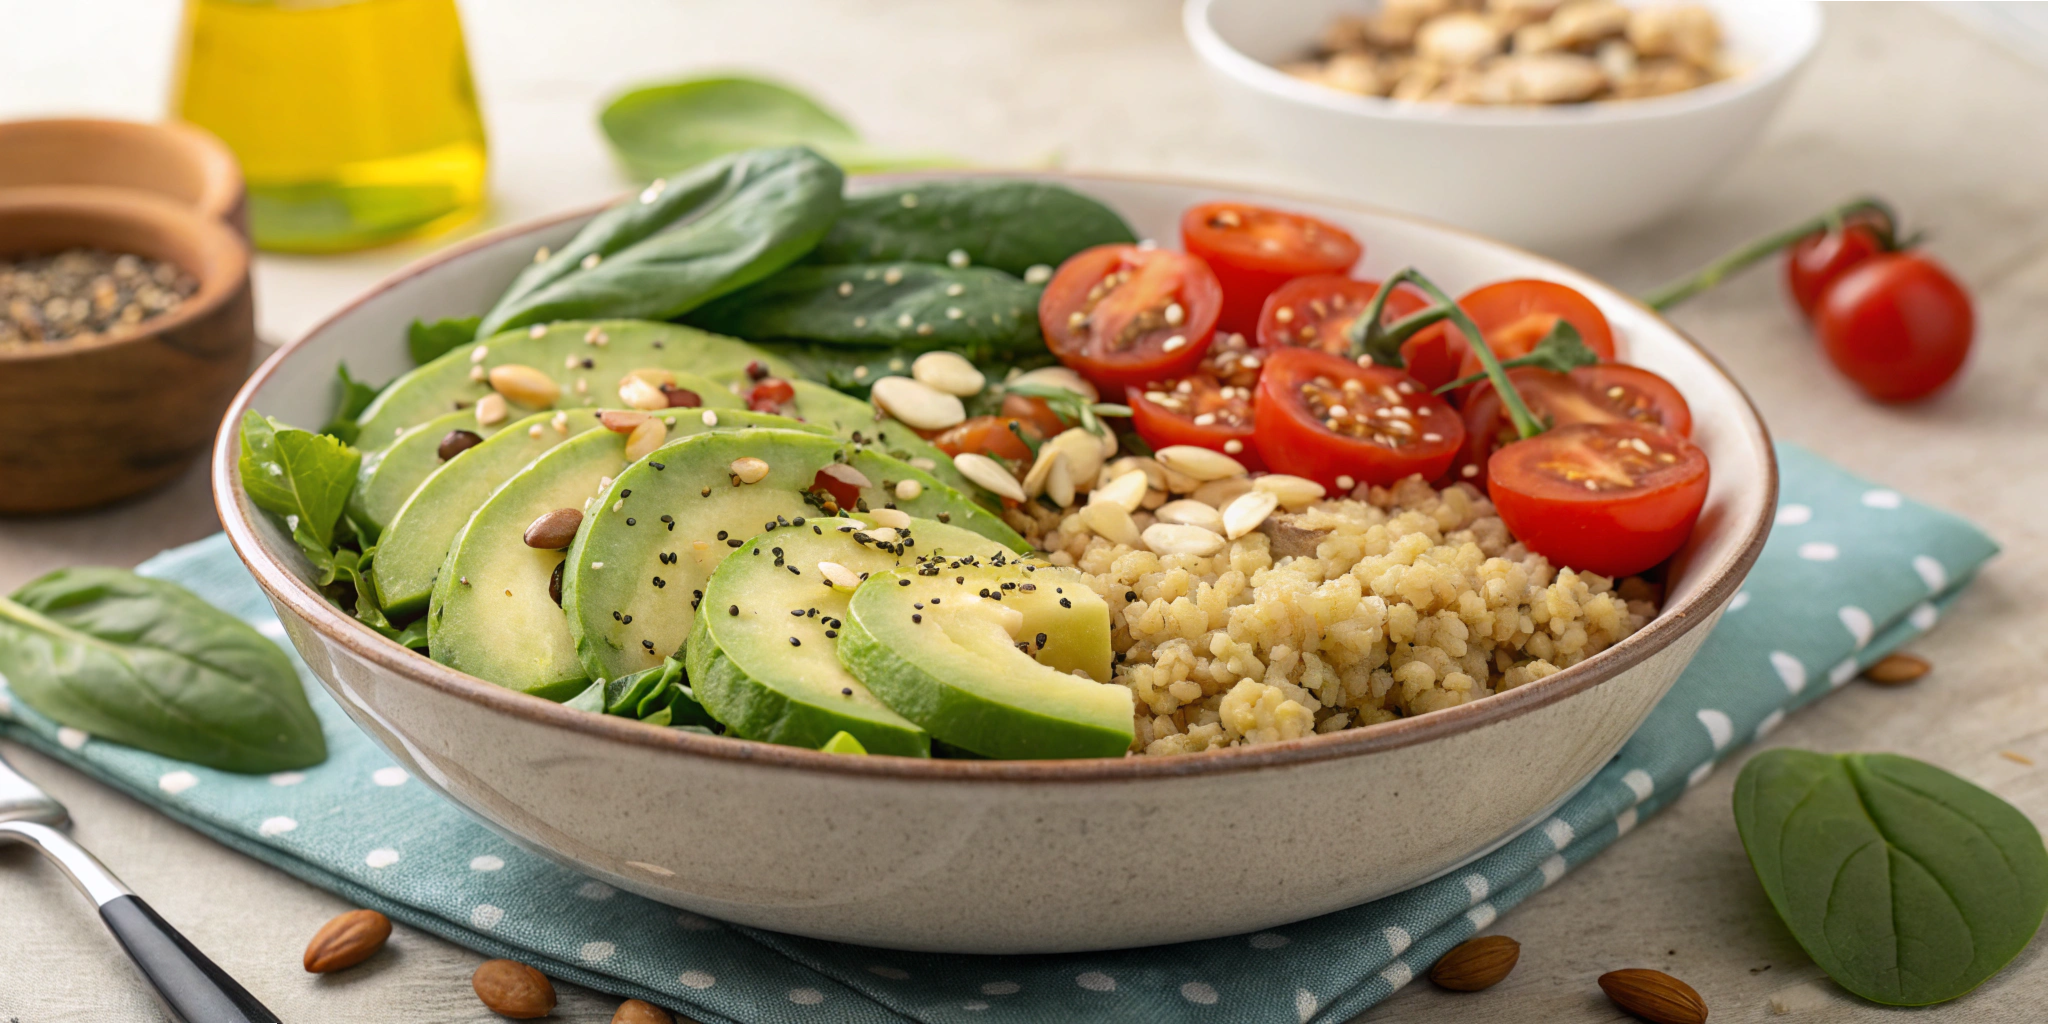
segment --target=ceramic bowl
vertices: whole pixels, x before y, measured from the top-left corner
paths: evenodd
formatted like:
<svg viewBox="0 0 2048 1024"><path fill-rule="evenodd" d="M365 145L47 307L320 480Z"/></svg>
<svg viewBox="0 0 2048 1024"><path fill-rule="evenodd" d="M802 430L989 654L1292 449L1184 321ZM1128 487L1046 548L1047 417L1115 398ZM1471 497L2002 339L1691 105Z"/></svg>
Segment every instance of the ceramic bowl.
<svg viewBox="0 0 2048 1024"><path fill-rule="evenodd" d="M153 123L91 118L30 119L0 124L0 190L26 187L83 186L125 189L157 195L190 208L204 217L222 220L247 237L246 185L237 162L224 143L207 131L182 122Z"/></svg>
<svg viewBox="0 0 2048 1024"><path fill-rule="evenodd" d="M1729 53L1744 69L1740 75L1689 92L1643 100L1544 107L1487 107L1405 102L1350 95L1291 77L1274 66L1307 56L1321 30L1337 14L1356 14L1374 5L1358 0L1185 0L1183 28L1221 96L1250 132L1320 189L1452 223L1520 244L1556 248L1609 239L1660 219L1705 190L1749 150L1822 35L1819 5L1808 0L1705 0L1723 27Z"/></svg>
<svg viewBox="0 0 2048 1024"><path fill-rule="evenodd" d="M87 508L141 493L175 478L205 452L227 404L248 373L256 339L246 242L222 221L147 192L109 188L0 188L0 257L50 253L81 245L173 263L198 280L198 290L173 312L101 335L0 349L0 513L52 513Z"/></svg>
<svg viewBox="0 0 2048 1024"><path fill-rule="evenodd" d="M1553 676L1452 710L1303 740L1182 757L1019 762L850 757L670 730L571 710L452 671L384 640L325 602L283 531L249 505L237 477L234 421L246 407L309 424L325 416L335 362L376 380L407 369L400 338L411 319L464 315L487 306L540 246L558 247L591 217L592 209L487 235L431 258L386 281L271 358L239 394L215 449L213 489L228 536L276 607L293 644L350 715L413 773L516 841L616 886L712 917L798 934L903 949L989 953L1072 951L1181 941L1266 928L1358 904L1438 875L1498 845L1557 806L1615 753L1685 666L1762 548L1775 501L1775 470L1765 430L1742 391L1706 353L1642 305L1573 269L1457 231L1368 208L1186 183L1044 174L1118 208L1144 236L1171 237L1180 211L1198 201L1238 199L1295 208L1341 225L1369 243L1365 273L1381 276L1412 261L1456 293L1485 281L1526 276L1556 279L1589 294L1612 320L1629 358L1676 381L1689 399L1714 478L1701 526L1673 568L1668 601L1654 623L1608 651Z"/></svg>

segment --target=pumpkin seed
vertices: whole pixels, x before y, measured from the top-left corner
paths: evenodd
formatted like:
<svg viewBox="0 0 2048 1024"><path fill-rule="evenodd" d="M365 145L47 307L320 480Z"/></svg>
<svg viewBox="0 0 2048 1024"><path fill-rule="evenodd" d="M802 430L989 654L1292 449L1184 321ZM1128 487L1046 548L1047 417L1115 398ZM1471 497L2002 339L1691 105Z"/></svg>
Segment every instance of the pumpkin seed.
<svg viewBox="0 0 2048 1024"><path fill-rule="evenodd" d="M986 385L986 378L972 363L957 353L946 351L932 351L919 356L912 362L912 378L943 393L961 397L977 395Z"/></svg>
<svg viewBox="0 0 2048 1024"><path fill-rule="evenodd" d="M1243 464L1228 455L1209 449L1186 445L1175 445L1158 450L1155 456L1162 466L1198 481L1205 482L1242 476L1247 472Z"/></svg>
<svg viewBox="0 0 2048 1024"><path fill-rule="evenodd" d="M1225 530L1224 519L1217 509L1200 501L1189 499L1182 499L1162 504L1155 512L1155 519L1163 523L1195 526L1221 533Z"/></svg>
<svg viewBox="0 0 2048 1024"><path fill-rule="evenodd" d="M1131 514L1120 505L1112 503L1091 503L1081 509L1079 516L1082 522L1089 530L1110 541L1135 548L1144 548L1143 538Z"/></svg>
<svg viewBox="0 0 2048 1024"><path fill-rule="evenodd" d="M1253 490L1234 499L1222 512L1224 535L1231 540L1235 540L1254 530L1270 516L1279 504L1279 499L1273 492L1265 490Z"/></svg>
<svg viewBox="0 0 2048 1024"><path fill-rule="evenodd" d="M1239 477L1205 483L1187 492L1192 499L1209 505L1220 510L1240 495L1254 489L1254 483L1247 477Z"/></svg>
<svg viewBox="0 0 2048 1024"><path fill-rule="evenodd" d="M1122 506L1128 512L1136 512L1148 491L1145 473L1139 470L1132 470L1110 481L1108 485L1097 489L1091 497L1091 502L1110 501Z"/></svg>
<svg viewBox="0 0 2048 1024"><path fill-rule="evenodd" d="M1286 474L1266 474L1253 483L1256 490L1273 494L1281 505L1292 511L1297 511L1323 498L1326 492L1322 485L1311 480Z"/></svg>
<svg viewBox="0 0 2048 1024"><path fill-rule="evenodd" d="M750 484L756 483L765 478L770 468L766 461L749 456L734 460L729 467L731 474L743 483Z"/></svg>
<svg viewBox="0 0 2048 1024"><path fill-rule="evenodd" d="M1028 500L1017 480L1009 471L989 457L979 453L963 453L953 456L954 467L970 481L1000 496L1021 502Z"/></svg>
<svg viewBox="0 0 2048 1024"><path fill-rule="evenodd" d="M1226 546L1224 537L1214 532L1195 526L1179 524L1154 523L1143 531L1142 539L1155 553L1163 555L1187 554L1207 557L1219 552Z"/></svg>
<svg viewBox="0 0 2048 1024"><path fill-rule="evenodd" d="M942 430L960 423L966 419L964 407L958 397L935 389L912 378L889 375L876 381L871 390L871 398L885 413L918 430Z"/></svg>

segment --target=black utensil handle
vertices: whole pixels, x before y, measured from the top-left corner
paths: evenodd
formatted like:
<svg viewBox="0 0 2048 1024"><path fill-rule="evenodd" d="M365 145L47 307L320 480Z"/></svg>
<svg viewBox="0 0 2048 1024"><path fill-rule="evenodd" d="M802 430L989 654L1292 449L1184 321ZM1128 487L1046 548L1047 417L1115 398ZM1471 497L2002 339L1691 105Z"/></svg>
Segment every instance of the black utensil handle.
<svg viewBox="0 0 2048 1024"><path fill-rule="evenodd" d="M98 908L105 924L177 1015L189 1022L225 1022L241 1024L252 1022L275 1022L279 1019L139 898L130 893L108 901Z"/></svg>

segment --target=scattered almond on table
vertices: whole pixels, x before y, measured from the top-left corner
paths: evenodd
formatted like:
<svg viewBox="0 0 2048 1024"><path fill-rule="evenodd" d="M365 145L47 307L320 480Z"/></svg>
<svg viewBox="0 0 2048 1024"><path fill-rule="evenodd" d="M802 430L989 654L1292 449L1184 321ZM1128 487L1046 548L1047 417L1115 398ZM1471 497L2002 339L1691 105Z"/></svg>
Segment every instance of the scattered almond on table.
<svg viewBox="0 0 2048 1024"><path fill-rule="evenodd" d="M1518 963L1520 946L1516 940L1505 936L1493 935L1468 939L1446 952L1430 969L1429 978L1438 986L1451 991L1472 992L1489 988L1505 979Z"/></svg>
<svg viewBox="0 0 2048 1024"><path fill-rule="evenodd" d="M1705 1024L1709 1011L1704 1001L1691 986L1663 972L1649 969L1624 969L1603 974L1598 980L1599 986L1617 1006L1649 1024Z"/></svg>
<svg viewBox="0 0 2048 1024"><path fill-rule="evenodd" d="M1926 660L1914 655L1901 652L1894 652L1885 656L1865 669L1862 675L1867 681L1881 685L1894 686L1913 682L1930 672L1931 664Z"/></svg>
<svg viewBox="0 0 2048 1024"><path fill-rule="evenodd" d="M473 974L472 985L479 998L488 1009L502 1016L514 1019L531 1019L547 1016L558 1002L550 980L538 970L526 964L511 960L497 959L482 963Z"/></svg>
<svg viewBox="0 0 2048 1024"><path fill-rule="evenodd" d="M611 1024L674 1024L674 1019L666 1010L647 1002L635 998L622 1003L611 1019Z"/></svg>
<svg viewBox="0 0 2048 1024"><path fill-rule="evenodd" d="M356 965L369 958L387 942L393 926L386 916L374 910L358 909L337 916L322 926L308 944L303 957L304 970L311 973L328 973Z"/></svg>
<svg viewBox="0 0 2048 1024"><path fill-rule="evenodd" d="M1369 15L1339 15L1323 31L1312 59L1281 66L1290 75L1344 92L1402 100L1481 105L1539 105L1647 98L1690 90L1730 76L1719 25L1711 9L1695 4L1663 4L1631 8L1603 0L1385 0Z"/></svg>

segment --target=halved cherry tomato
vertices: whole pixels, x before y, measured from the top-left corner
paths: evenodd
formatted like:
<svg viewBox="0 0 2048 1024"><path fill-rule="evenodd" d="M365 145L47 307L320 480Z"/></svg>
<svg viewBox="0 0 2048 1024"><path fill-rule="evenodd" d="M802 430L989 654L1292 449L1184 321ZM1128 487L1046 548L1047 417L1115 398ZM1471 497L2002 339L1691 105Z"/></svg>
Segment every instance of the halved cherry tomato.
<svg viewBox="0 0 2048 1024"><path fill-rule="evenodd" d="M1031 449L1011 428L1013 424L1033 441L1041 440L1045 435L1028 421L1005 416L981 416L969 419L930 438L933 444L950 456L966 453L988 454L1013 462L1029 463L1033 457Z"/></svg>
<svg viewBox="0 0 2048 1024"><path fill-rule="evenodd" d="M1874 229L1866 225L1852 223L1837 231L1816 233L1796 243L1786 254L1785 277L1788 290L1806 318L1811 322L1827 288L1854 266L1885 251L1879 236Z"/></svg>
<svg viewBox="0 0 2048 1024"><path fill-rule="evenodd" d="M1358 261L1364 250L1354 238L1339 227L1308 216L1235 202L1212 202L1185 210L1181 222L1182 241L1187 251L1206 260L1222 283L1223 305L1218 323L1223 329L1248 334L1254 333L1267 297L1288 280L1307 275L1343 273Z"/></svg>
<svg viewBox="0 0 2048 1024"><path fill-rule="evenodd" d="M1210 344L1223 294L1216 276L1202 260L1185 253L1127 245L1103 245L1082 251L1061 264L1040 299L1039 318L1048 347L1063 363L1109 390L1181 376L1196 368Z"/></svg>
<svg viewBox="0 0 2048 1024"><path fill-rule="evenodd" d="M1607 363L1577 368L1566 374L1534 367L1510 368L1508 376L1535 417L1555 427L1584 423L1634 422L1689 437L1693 425L1688 403L1672 384L1649 370L1625 364ZM1493 451L1519 438L1492 384L1480 382L1465 404L1466 448L1460 460L1462 478L1477 481L1479 467L1486 465Z"/></svg>
<svg viewBox="0 0 2048 1024"><path fill-rule="evenodd" d="M1497 358L1504 360L1527 354L1546 336L1559 319L1572 323L1587 346L1604 361L1613 361L1616 350L1611 326L1595 304L1579 292L1556 282L1520 278L1486 285L1460 298L1458 303L1484 335ZM1454 379L1481 372L1482 365L1455 327L1449 327L1446 344L1459 350L1460 368Z"/></svg>
<svg viewBox="0 0 2048 1024"><path fill-rule="evenodd" d="M1925 397L1947 384L1960 370L1970 350L1974 332L1974 313L1969 295L1941 266L1916 250L1877 255L1849 269L1823 295L1813 324L1832 363L1874 399L1886 402L1905 402Z"/></svg>
<svg viewBox="0 0 2048 1024"><path fill-rule="evenodd" d="M1027 426L1036 430L1038 438L1055 436L1071 426L1051 409L1050 405L1044 399L1015 394L1004 395L1000 408L1001 416L1022 421Z"/></svg>
<svg viewBox="0 0 2048 1024"><path fill-rule="evenodd" d="M1254 441L1253 390L1224 383L1208 373L1202 371L1179 380L1127 389L1127 403L1132 411L1132 426L1153 449L1176 445L1190 445L1220 451L1233 456L1250 468L1260 468Z"/></svg>
<svg viewBox="0 0 2048 1024"><path fill-rule="evenodd" d="M1314 349L1285 348L1269 352L1254 405L1255 439L1262 458L1270 469L1313 479L1337 491L1348 491L1359 482L1385 486L1416 473L1431 481L1443 475L1464 444L1464 428L1455 409L1398 369L1364 365Z"/></svg>
<svg viewBox="0 0 2048 1024"><path fill-rule="evenodd" d="M1616 577L1642 572L1672 556L1690 535L1708 491L1709 467L1702 450L1678 434L1634 423L1589 423L1559 427L1500 448L1488 462L1489 493L1503 521L1516 538L1556 566Z"/></svg>
<svg viewBox="0 0 2048 1024"><path fill-rule="evenodd" d="M1267 298L1258 321L1256 337L1260 348L1273 348L1293 346L1317 348L1336 355L1348 356L1351 349L1347 331L1379 292L1380 282L1354 279L1340 275L1315 275L1293 279L1280 286ZM1427 298L1411 287L1403 287L1388 298L1381 321L1388 324L1429 305Z"/></svg>

